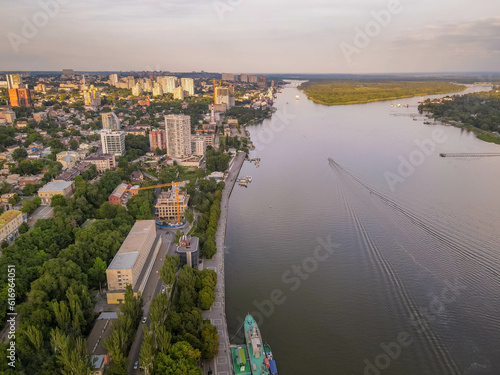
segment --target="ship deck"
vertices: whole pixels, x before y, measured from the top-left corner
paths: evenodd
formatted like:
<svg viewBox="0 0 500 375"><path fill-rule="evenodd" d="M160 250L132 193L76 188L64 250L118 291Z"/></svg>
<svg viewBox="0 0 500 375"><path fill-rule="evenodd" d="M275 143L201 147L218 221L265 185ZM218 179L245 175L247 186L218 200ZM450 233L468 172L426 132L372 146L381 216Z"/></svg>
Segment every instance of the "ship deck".
<svg viewBox="0 0 500 375"><path fill-rule="evenodd" d="M247 350L250 361L252 368L252 375L267 375L271 374L264 363L264 359L266 358L263 347L261 348L262 352L261 356L258 358L254 357L252 347L250 340L247 339ZM245 321L245 333L247 334L251 327L258 327L255 321L252 317L248 315ZM253 369L253 364L255 364L257 369L255 372ZM260 345L263 345L262 341Z"/></svg>

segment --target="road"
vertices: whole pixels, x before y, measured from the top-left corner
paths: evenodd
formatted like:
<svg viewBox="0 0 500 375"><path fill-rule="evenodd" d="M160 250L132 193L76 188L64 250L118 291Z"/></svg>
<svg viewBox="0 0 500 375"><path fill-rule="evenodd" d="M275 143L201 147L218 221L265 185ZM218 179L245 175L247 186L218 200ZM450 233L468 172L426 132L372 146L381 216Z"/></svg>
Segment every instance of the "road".
<svg viewBox="0 0 500 375"><path fill-rule="evenodd" d="M143 316L147 316L148 314L151 301L158 293L160 293L164 285L160 277L159 271L163 265L166 254L173 254L175 246L172 245L174 240L174 235L170 232L160 228L158 230L158 235L162 237L163 242L155 260L151 273L147 282L143 293L143 297L145 304L143 308ZM142 321L136 333L136 336L130 350L128 358L130 364L128 370L128 374L139 374L143 373L139 369L135 370L133 368L135 362L139 360L140 349L143 340ZM149 327L149 318L146 323Z"/></svg>
<svg viewBox="0 0 500 375"><path fill-rule="evenodd" d="M203 312L203 318L210 320L217 329L219 337L219 353L213 360L205 361L203 368L203 374L208 375L211 369L213 375L229 375L233 373L232 368L231 355L229 347L229 341L225 311L225 288L224 265L225 235L226 230L228 201L242 165L246 156L244 152L239 152L235 159L228 176L226 180L221 201L221 214L216 235L217 252L213 258L203 261L203 267L216 271L218 275L218 279L215 291L216 297L211 309Z"/></svg>
<svg viewBox="0 0 500 375"><path fill-rule="evenodd" d="M31 228L35 225L36 221L40 219L46 219L52 217L53 212L53 208L49 205L42 205L36 209L29 217L28 219L28 223Z"/></svg>

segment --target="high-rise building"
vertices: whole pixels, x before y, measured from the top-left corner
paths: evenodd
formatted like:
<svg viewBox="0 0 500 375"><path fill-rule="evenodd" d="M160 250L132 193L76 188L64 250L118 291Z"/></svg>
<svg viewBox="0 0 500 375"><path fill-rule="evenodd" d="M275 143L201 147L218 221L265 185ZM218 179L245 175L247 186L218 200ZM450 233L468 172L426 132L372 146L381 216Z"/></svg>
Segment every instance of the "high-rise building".
<svg viewBox="0 0 500 375"><path fill-rule="evenodd" d="M185 96L186 95L193 96L194 94L194 80L191 78L181 78L181 85L184 91Z"/></svg>
<svg viewBox="0 0 500 375"><path fill-rule="evenodd" d="M267 79L266 75L260 75L260 76L257 81L257 84L259 88L265 88L267 85L266 79Z"/></svg>
<svg viewBox="0 0 500 375"><path fill-rule="evenodd" d="M235 81L236 76L233 74L226 73L222 73L222 80L231 81Z"/></svg>
<svg viewBox="0 0 500 375"><path fill-rule="evenodd" d="M249 75L248 78L248 82L251 83L257 83L258 79L256 76L253 76Z"/></svg>
<svg viewBox="0 0 500 375"><path fill-rule="evenodd" d="M249 76L246 74L241 74L240 77L240 81L243 82L247 83L249 80Z"/></svg>
<svg viewBox="0 0 500 375"><path fill-rule="evenodd" d="M150 150L152 151L156 151L156 149L164 150L166 149L165 130L151 130L149 134L150 146Z"/></svg>
<svg viewBox="0 0 500 375"><path fill-rule="evenodd" d="M108 129L102 129L101 132L102 154L113 154L116 156L123 156L125 153L125 132L119 131L112 131Z"/></svg>
<svg viewBox="0 0 500 375"><path fill-rule="evenodd" d="M142 90L141 86L139 82L138 81L132 89L132 94L133 96L137 96L141 95L143 91Z"/></svg>
<svg viewBox="0 0 500 375"><path fill-rule="evenodd" d="M7 74L6 77L8 88L9 89L15 89L20 88L21 83L22 85L22 80L20 75L18 74Z"/></svg>
<svg viewBox="0 0 500 375"><path fill-rule="evenodd" d="M167 155L174 157L181 158L192 154L191 143L191 123L190 116L184 115L167 115L165 118L165 135L167 150Z"/></svg>
<svg viewBox="0 0 500 375"><path fill-rule="evenodd" d="M74 75L74 70L72 69L63 69L62 72L62 76L66 78L72 78Z"/></svg>
<svg viewBox="0 0 500 375"><path fill-rule="evenodd" d="M173 76L167 76L162 78L166 79L165 80L165 85L164 92L169 93L174 93L175 88L176 89L178 85L178 81L177 77Z"/></svg>
<svg viewBox="0 0 500 375"><path fill-rule="evenodd" d="M163 89L161 84L159 83L154 83L153 90L152 89L153 96L162 96L163 94Z"/></svg>
<svg viewBox="0 0 500 375"><path fill-rule="evenodd" d="M178 86L174 91L174 99L183 100L184 98L184 90L182 86Z"/></svg>
<svg viewBox="0 0 500 375"><path fill-rule="evenodd" d="M120 121L114 112L110 112L106 113L101 113L102 123L103 129L116 130L120 130L121 126Z"/></svg>
<svg viewBox="0 0 500 375"><path fill-rule="evenodd" d="M30 91L27 89L13 88L15 89L9 89L9 96L10 102L12 107L25 106L31 106L32 102L31 103L31 98Z"/></svg>
<svg viewBox="0 0 500 375"><path fill-rule="evenodd" d="M118 82L118 75L116 74L111 74L109 77L109 81L110 85L115 86Z"/></svg>

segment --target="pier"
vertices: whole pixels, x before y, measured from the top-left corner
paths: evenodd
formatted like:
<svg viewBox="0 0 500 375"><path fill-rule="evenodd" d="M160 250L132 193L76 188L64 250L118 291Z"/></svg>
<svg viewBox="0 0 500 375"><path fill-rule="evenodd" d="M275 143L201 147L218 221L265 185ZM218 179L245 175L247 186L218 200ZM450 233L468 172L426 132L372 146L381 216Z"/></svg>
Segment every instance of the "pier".
<svg viewBox="0 0 500 375"><path fill-rule="evenodd" d="M230 167L228 176L225 181L225 187L222 193L221 206L221 213L216 234L216 238L217 252L212 259L205 259L203 262L203 268L214 270L217 274L217 284L215 290L216 299L209 311L202 311L203 319L209 319L217 329L219 337L219 354L212 360L204 362L203 375L209 375L209 370L211 375L228 375L233 374L232 361L225 310L225 285L224 266L225 238L227 219L228 203L229 199L246 156L244 152L239 151Z"/></svg>
<svg viewBox="0 0 500 375"><path fill-rule="evenodd" d="M487 157L500 156L500 153L440 153L439 155L442 157Z"/></svg>

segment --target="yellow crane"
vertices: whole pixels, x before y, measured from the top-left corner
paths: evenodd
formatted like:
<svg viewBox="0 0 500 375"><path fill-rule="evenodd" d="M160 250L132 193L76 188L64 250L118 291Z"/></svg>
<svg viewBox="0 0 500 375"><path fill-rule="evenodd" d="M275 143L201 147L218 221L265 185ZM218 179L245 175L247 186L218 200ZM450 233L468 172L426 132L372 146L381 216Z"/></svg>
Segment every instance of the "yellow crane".
<svg viewBox="0 0 500 375"><path fill-rule="evenodd" d="M174 182L165 184L161 184L143 187L141 187L137 189L126 189L125 192L131 191L134 190L142 190L151 189L170 186L174 187L175 185L176 199L177 223L177 224L181 224L180 215L179 191L179 186L188 183L185 181L181 181L183 182Z"/></svg>

